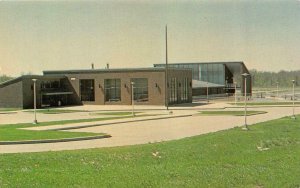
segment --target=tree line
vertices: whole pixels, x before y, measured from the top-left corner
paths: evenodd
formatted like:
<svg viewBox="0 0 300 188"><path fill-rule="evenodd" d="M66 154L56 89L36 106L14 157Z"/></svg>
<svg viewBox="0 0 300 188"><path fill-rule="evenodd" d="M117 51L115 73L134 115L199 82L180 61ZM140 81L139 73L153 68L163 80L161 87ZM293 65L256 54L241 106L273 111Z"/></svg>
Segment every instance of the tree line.
<svg viewBox="0 0 300 188"><path fill-rule="evenodd" d="M292 85L292 80L294 80L296 81L295 86L300 86L300 70L294 71L286 71L282 70L278 72L274 72L260 71L253 69L254 70L250 70L250 72L252 76L252 81L253 87L267 87L265 88L272 87L277 87L277 82L280 88L281 87L291 87Z"/></svg>
<svg viewBox="0 0 300 188"><path fill-rule="evenodd" d="M14 78L15 77L8 76L4 74L2 75L0 75L0 83L7 81Z"/></svg>

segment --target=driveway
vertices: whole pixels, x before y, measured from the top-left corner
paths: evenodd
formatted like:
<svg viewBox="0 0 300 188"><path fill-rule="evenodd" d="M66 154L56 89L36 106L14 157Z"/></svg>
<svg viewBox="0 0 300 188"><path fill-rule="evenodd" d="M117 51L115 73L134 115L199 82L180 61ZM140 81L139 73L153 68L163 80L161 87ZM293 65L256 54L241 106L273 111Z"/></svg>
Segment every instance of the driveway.
<svg viewBox="0 0 300 188"><path fill-rule="evenodd" d="M189 117L180 117L176 118L142 121L109 125L70 130L71 131L86 132L107 133L113 136L110 138L97 140L79 141L64 143L35 144L17 145L0 145L0 153L36 152L45 151L55 151L68 150L93 148L110 147L143 144L179 139L218 131L232 128L238 126L242 126L244 123L244 116L204 116L194 115ZM292 110L291 107L266 107L262 108L248 108L251 110L267 111L268 113L248 117L248 123L252 124L279 118L291 115ZM198 110L191 108L183 112L188 113L195 114ZM176 114L180 114L180 110L176 110ZM226 109L229 110L238 110L236 109ZM296 112L298 112L298 108L296 108Z"/></svg>

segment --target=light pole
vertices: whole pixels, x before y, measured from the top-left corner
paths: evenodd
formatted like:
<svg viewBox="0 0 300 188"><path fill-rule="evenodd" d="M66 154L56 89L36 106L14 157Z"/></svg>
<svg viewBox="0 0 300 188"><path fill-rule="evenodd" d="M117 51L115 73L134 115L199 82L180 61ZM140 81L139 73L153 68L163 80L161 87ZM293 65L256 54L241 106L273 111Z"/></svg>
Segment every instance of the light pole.
<svg viewBox="0 0 300 188"><path fill-rule="evenodd" d="M34 92L34 119L33 124L37 124L38 122L37 123L36 112L36 83L37 79L32 79L32 80L34 84L33 88Z"/></svg>
<svg viewBox="0 0 300 188"><path fill-rule="evenodd" d="M279 96L279 82L276 82L277 86L277 99Z"/></svg>
<svg viewBox="0 0 300 188"><path fill-rule="evenodd" d="M165 30L166 50L166 58L165 73L165 105L168 112L169 109L169 95L168 80L168 37L167 26L166 24Z"/></svg>
<svg viewBox="0 0 300 188"><path fill-rule="evenodd" d="M209 103L209 94L208 81L207 83L206 87L207 85L206 91L207 89L207 103Z"/></svg>
<svg viewBox="0 0 300 188"><path fill-rule="evenodd" d="M132 96L132 116L134 117L135 116L134 109L134 84L136 83L132 82L131 82Z"/></svg>
<svg viewBox="0 0 300 188"><path fill-rule="evenodd" d="M296 119L295 112L295 80L292 80L293 86L293 112L292 119Z"/></svg>
<svg viewBox="0 0 300 188"><path fill-rule="evenodd" d="M244 124L245 128L244 126L243 130L249 130L247 123L247 77L251 74L245 73L243 73L242 76L243 76L245 80L244 81Z"/></svg>
<svg viewBox="0 0 300 188"><path fill-rule="evenodd" d="M237 86L237 82L234 82L235 88L235 105L237 105L237 92L236 94Z"/></svg>

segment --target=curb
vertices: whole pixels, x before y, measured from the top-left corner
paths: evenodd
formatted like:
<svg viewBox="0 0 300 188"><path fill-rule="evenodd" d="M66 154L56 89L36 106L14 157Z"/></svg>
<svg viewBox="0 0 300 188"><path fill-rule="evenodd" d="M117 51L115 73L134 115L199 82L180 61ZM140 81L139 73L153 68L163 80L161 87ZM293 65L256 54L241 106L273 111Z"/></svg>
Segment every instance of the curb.
<svg viewBox="0 0 300 188"><path fill-rule="evenodd" d="M250 108L265 108L280 107L294 107L291 105L248 105L247 103L247 107ZM244 108L244 106L234 106L232 107L224 107L227 108ZM300 107L300 105L295 105L295 107Z"/></svg>
<svg viewBox="0 0 300 188"><path fill-rule="evenodd" d="M0 141L0 145L10 145L27 144L31 144L48 143L52 143L65 142L76 141L89 140L98 139L109 138L112 136L110 135L100 135L102 136L97 136L79 137L71 138L57 139L53 139L37 140L33 140L15 141Z"/></svg>
<svg viewBox="0 0 300 188"><path fill-rule="evenodd" d="M118 124L129 123L138 122L154 120L168 119L175 118L188 117L192 116L192 114L190 115L183 115L172 117L164 117L143 119L139 120L133 120L118 122L105 123L95 124L79 126L67 127L51 129L46 129L49 130L53 131L64 130L68 130L77 129L93 127L99 126L110 125Z"/></svg>
<svg viewBox="0 0 300 188"><path fill-rule="evenodd" d="M7 112L0 112L0 114L14 114L19 112L16 111L11 111Z"/></svg>

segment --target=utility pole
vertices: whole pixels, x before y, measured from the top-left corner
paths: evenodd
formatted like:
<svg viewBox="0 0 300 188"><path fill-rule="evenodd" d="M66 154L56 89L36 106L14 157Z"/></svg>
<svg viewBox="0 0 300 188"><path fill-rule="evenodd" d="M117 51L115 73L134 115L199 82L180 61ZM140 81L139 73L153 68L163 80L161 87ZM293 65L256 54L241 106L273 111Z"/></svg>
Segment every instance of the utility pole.
<svg viewBox="0 0 300 188"><path fill-rule="evenodd" d="M34 97L34 119L33 124L37 124L38 122L37 123L36 110L36 105L37 107L36 102L36 83L37 79L32 79L33 83L34 83L33 87Z"/></svg>
<svg viewBox="0 0 300 188"><path fill-rule="evenodd" d="M234 82L235 90L235 105L237 105L237 91L236 93L237 87L237 82Z"/></svg>
<svg viewBox="0 0 300 188"><path fill-rule="evenodd" d="M247 122L247 77L251 74L245 73L243 73L242 76L243 76L245 80L244 81L244 124L245 128L244 126L243 130L249 130L249 128Z"/></svg>
<svg viewBox="0 0 300 188"><path fill-rule="evenodd" d="M134 84L136 83L132 82L131 83L131 93L132 97L131 95L132 103L132 116L134 117L135 116L134 107Z"/></svg>
<svg viewBox="0 0 300 188"><path fill-rule="evenodd" d="M293 86L293 112L292 119L296 119L295 112L295 80L292 80Z"/></svg>
<svg viewBox="0 0 300 188"><path fill-rule="evenodd" d="M209 103L209 86L207 85L209 85L207 81L206 84L206 90L207 94L206 92L207 98L207 103Z"/></svg>

